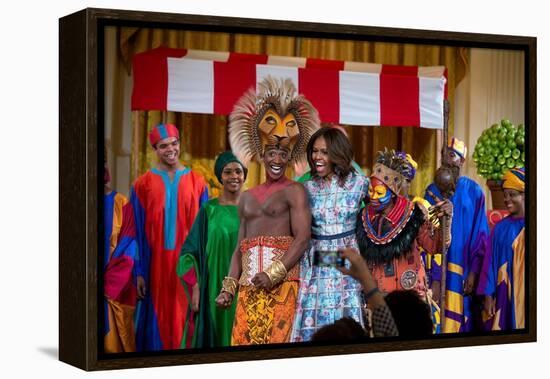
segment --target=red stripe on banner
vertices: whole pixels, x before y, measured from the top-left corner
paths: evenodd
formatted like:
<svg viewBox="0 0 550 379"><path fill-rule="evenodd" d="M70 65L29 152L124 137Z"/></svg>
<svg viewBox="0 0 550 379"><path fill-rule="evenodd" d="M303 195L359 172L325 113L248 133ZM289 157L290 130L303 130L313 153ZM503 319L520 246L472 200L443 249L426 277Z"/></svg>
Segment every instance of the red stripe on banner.
<svg viewBox="0 0 550 379"><path fill-rule="evenodd" d="M166 110L167 106L168 76L167 63L167 57L181 57L187 54L187 49L176 49L163 47L159 47L140 54L136 54L133 59L133 68L134 82L132 96L132 110Z"/></svg>
<svg viewBox="0 0 550 379"><path fill-rule="evenodd" d="M446 67L445 66L444 73L445 74L443 74L446 80L445 82L444 91L444 99L448 99L448 72Z"/></svg>
<svg viewBox="0 0 550 379"><path fill-rule="evenodd" d="M306 61L306 68L321 69L338 70L336 71L343 70L344 70L345 61L335 60L328 60L322 59L308 58Z"/></svg>
<svg viewBox="0 0 550 379"><path fill-rule="evenodd" d="M298 68L299 93L304 95L313 105L319 111L319 115L322 122L339 122L339 110L340 106L339 93L339 71L330 71L318 69L309 69Z"/></svg>
<svg viewBox="0 0 550 379"><path fill-rule="evenodd" d="M231 52L228 59L228 63L238 63L236 62L244 63L263 64L267 64L268 60L268 55L262 54L253 54L237 53Z"/></svg>
<svg viewBox="0 0 550 379"><path fill-rule="evenodd" d="M381 126L411 126L420 127L419 95L419 80L417 76L408 76L386 75L382 74L380 77L380 100Z"/></svg>
<svg viewBox="0 0 550 379"><path fill-rule="evenodd" d="M414 76L414 77L418 76L418 66L407 66L393 65L389 65L383 64L382 67L381 73L382 75L386 74L390 75L409 76Z"/></svg>
<svg viewBox="0 0 550 379"><path fill-rule="evenodd" d="M250 88L255 88L256 84L256 64L244 64L240 62L236 63L214 62L214 114L230 114L235 104L242 95Z"/></svg>

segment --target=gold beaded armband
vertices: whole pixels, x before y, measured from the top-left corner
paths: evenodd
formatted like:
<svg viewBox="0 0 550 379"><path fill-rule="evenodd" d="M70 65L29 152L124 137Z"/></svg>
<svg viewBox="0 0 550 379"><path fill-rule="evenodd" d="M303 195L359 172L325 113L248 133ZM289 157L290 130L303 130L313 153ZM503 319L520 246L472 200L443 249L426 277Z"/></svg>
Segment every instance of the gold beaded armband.
<svg viewBox="0 0 550 379"><path fill-rule="evenodd" d="M222 282L222 286L221 290L222 292L226 292L230 294L234 297L238 287L238 281L234 278L226 276L223 280Z"/></svg>
<svg viewBox="0 0 550 379"><path fill-rule="evenodd" d="M266 269L264 271L271 281L272 285L273 286L274 286L283 281L287 274L287 271L283 263L279 260L273 260L273 263Z"/></svg>

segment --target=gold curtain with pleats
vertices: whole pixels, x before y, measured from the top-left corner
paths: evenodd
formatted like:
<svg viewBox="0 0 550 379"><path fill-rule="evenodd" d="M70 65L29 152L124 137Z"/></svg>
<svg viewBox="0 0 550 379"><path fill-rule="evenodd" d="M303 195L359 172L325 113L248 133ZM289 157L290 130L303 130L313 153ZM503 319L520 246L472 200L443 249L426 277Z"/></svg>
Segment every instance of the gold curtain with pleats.
<svg viewBox="0 0 550 379"><path fill-rule="evenodd" d="M161 46L180 48L316 58L387 64L429 66L445 65L448 71L448 100L453 104L455 87L465 75L466 63L464 48L438 46L293 37L253 35L159 29L144 29L121 27L118 32L120 53L126 77L118 80L130 80L132 57L136 54ZM150 111L141 111L132 113L133 133L131 160L131 181L155 164L154 152L148 147L147 136L152 127L160 122L173 122L180 128L182 144L182 161L205 175L216 195L216 181L213 175L214 158L217 154L229 148L227 136L227 116ZM438 133L434 130L406 127L388 127L346 126L354 148L355 159L367 173L372 166L376 152L386 147L410 153L419 165L416 178L411 187L411 192L416 195L422 195L425 188L432 180L436 168L438 151L437 145ZM259 165L253 164L249 169L249 175L245 188L249 188L261 182L264 174ZM449 121L449 136L453 131L453 110L451 106Z"/></svg>

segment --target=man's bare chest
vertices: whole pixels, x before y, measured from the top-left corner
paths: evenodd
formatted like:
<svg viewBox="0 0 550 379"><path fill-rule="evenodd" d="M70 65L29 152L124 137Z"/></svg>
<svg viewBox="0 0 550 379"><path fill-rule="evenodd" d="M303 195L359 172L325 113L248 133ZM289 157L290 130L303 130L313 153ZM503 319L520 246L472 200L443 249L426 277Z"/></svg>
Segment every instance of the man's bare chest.
<svg viewBox="0 0 550 379"><path fill-rule="evenodd" d="M271 195L261 203L252 195L249 196L244 207L244 217L248 219L263 218L276 218L288 216L289 206L285 190L281 190Z"/></svg>

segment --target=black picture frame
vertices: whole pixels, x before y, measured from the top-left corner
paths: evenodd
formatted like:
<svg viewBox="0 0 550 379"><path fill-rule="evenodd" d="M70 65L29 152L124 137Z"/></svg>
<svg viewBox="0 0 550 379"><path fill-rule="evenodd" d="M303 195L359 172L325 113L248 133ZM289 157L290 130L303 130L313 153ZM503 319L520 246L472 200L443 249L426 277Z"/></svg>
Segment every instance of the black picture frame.
<svg viewBox="0 0 550 379"><path fill-rule="evenodd" d="M537 337L536 323L537 319L536 286L528 284L536 283L536 88L536 38L513 36L328 24L132 11L89 8L62 18L59 23L59 93L60 135L59 166L60 172L59 191L60 213L59 290L59 360L86 370L97 370L267 359L466 346L528 342L535 342ZM345 345L315 345L291 344L256 347L239 347L207 351L187 350L108 356L100 354L98 324L100 299L98 264L100 233L100 196L103 184L98 181L103 165L102 138L103 96L101 80L103 67L102 43L103 28L112 25L139 26L159 28L191 28L195 30L281 35L298 35L321 38L339 38L391 42L521 50L525 53L525 108L527 172L526 208L528 273L526 287L527 327L522 331L481 335L443 335L424 340L386 339L363 344Z"/></svg>

